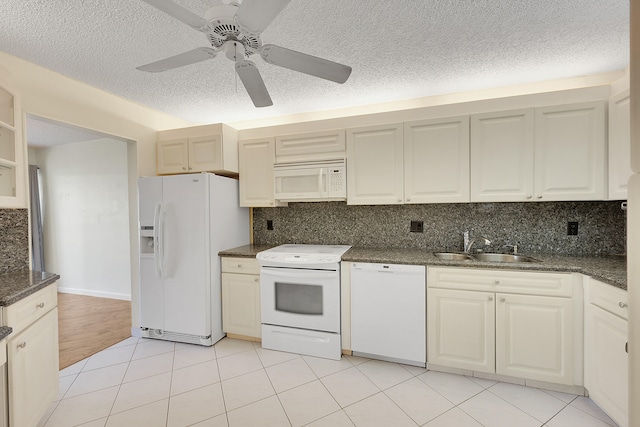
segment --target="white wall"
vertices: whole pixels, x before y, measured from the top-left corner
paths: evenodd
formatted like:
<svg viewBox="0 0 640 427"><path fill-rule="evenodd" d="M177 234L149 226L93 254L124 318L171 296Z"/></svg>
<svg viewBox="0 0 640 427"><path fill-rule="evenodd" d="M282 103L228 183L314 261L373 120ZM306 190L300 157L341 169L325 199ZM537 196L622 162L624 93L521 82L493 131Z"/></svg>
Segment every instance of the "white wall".
<svg viewBox="0 0 640 427"><path fill-rule="evenodd" d="M68 144L35 150L42 179L44 240L46 269L60 274L59 291L93 296L131 300L131 257L129 233L129 215L127 143L112 139L103 139L94 141Z"/></svg>
<svg viewBox="0 0 640 427"><path fill-rule="evenodd" d="M131 270L132 326L139 327L138 276L137 201L137 176L155 175L155 143L157 131L190 126L189 122L134 103L0 51L0 79L7 84L20 96L24 122L27 113L53 120L78 126L116 136L134 142L127 145L129 179L128 184L129 204L131 208L129 214L130 247L131 253L130 266ZM24 183L28 182L26 178L27 173L26 160L24 160ZM19 154L18 159L26 159L26 142L24 152Z"/></svg>

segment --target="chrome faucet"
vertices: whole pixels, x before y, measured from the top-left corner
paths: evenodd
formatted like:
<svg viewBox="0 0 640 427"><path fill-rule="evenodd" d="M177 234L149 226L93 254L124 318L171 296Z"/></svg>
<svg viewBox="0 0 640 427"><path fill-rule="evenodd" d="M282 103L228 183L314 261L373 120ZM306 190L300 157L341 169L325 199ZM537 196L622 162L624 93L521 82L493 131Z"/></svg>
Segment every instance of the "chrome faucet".
<svg viewBox="0 0 640 427"><path fill-rule="evenodd" d="M512 245L504 245L505 248L512 249L512 253L515 255L519 254L518 253L518 245L516 244Z"/></svg>
<svg viewBox="0 0 640 427"><path fill-rule="evenodd" d="M464 243L463 250L464 248L464 253L469 253L473 245L478 241L483 241L485 246L491 244L490 240L484 237L480 237L470 238L470 236L469 231L465 231L463 234L464 239Z"/></svg>

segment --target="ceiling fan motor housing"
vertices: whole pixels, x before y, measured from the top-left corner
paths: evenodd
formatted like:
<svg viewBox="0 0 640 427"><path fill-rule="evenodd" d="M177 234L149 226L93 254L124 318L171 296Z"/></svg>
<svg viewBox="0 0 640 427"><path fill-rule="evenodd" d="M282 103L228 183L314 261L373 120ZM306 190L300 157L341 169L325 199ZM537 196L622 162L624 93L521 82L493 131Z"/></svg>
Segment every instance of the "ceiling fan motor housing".
<svg viewBox="0 0 640 427"><path fill-rule="evenodd" d="M214 28L212 32L207 34L207 37L212 46L217 49L222 48L229 41L233 41L256 50L260 48L262 44L260 37L252 34L243 33L235 21L235 16L238 9L238 4L229 4L225 5L215 6L209 9L205 14L204 18L213 24ZM255 52L249 49L243 53L247 56L251 55ZM229 55L229 48L225 46L224 49L228 57L231 59Z"/></svg>

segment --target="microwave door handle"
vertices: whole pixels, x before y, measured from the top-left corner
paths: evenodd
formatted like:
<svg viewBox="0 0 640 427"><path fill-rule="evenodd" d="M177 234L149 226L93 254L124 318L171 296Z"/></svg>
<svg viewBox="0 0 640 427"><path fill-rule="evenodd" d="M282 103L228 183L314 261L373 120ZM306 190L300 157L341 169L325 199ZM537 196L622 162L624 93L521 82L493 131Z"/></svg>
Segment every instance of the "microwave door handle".
<svg viewBox="0 0 640 427"><path fill-rule="evenodd" d="M320 168L319 174L319 178L318 187L320 194L321 197L326 197L328 196L326 187L325 168Z"/></svg>

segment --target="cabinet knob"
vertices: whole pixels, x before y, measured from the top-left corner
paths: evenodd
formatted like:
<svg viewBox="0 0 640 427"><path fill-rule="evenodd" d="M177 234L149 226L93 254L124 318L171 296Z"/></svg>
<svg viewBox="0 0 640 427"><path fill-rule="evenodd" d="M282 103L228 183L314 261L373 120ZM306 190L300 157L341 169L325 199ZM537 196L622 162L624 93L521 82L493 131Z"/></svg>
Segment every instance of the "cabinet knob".
<svg viewBox="0 0 640 427"><path fill-rule="evenodd" d="M541 199L544 197L541 195L536 196L537 199Z"/></svg>
<svg viewBox="0 0 640 427"><path fill-rule="evenodd" d="M398 203L402 203L402 199L398 199Z"/></svg>
<svg viewBox="0 0 640 427"><path fill-rule="evenodd" d="M257 276L254 280L256 283L259 282L259 278Z"/></svg>
<svg viewBox="0 0 640 427"><path fill-rule="evenodd" d="M45 305L44 302L42 302L36 305L38 306L35 307L40 308L44 308Z"/></svg>
<svg viewBox="0 0 640 427"><path fill-rule="evenodd" d="M407 198L406 201L409 202L412 200L409 198Z"/></svg>
<svg viewBox="0 0 640 427"><path fill-rule="evenodd" d="M499 280L495 280L494 283L495 285L499 285L500 283L500 281Z"/></svg>
<svg viewBox="0 0 640 427"><path fill-rule="evenodd" d="M527 195L526 199L527 198L528 199L532 199L532 195Z"/></svg>
<svg viewBox="0 0 640 427"><path fill-rule="evenodd" d="M623 302L619 302L618 304L620 308L624 308L623 309L628 307L628 304Z"/></svg>
<svg viewBox="0 0 640 427"><path fill-rule="evenodd" d="M489 296L488 299L488 301L493 301L493 297L491 296Z"/></svg>
<svg viewBox="0 0 640 427"><path fill-rule="evenodd" d="M23 349L26 347L27 343L23 341L22 343L21 341L20 345L19 343L17 347Z"/></svg>
<svg viewBox="0 0 640 427"><path fill-rule="evenodd" d="M242 265L241 264L237 264L237 268L242 268Z"/></svg>
<svg viewBox="0 0 640 427"><path fill-rule="evenodd" d="M182 170L186 170L186 166L185 168L183 165Z"/></svg>
<svg viewBox="0 0 640 427"><path fill-rule="evenodd" d="M187 169L191 170L194 168L190 167Z"/></svg>
<svg viewBox="0 0 640 427"><path fill-rule="evenodd" d="M503 298L500 298L500 302L505 302L505 298L501 297Z"/></svg>

